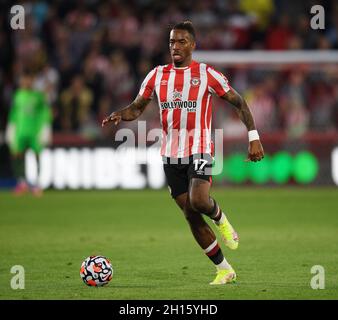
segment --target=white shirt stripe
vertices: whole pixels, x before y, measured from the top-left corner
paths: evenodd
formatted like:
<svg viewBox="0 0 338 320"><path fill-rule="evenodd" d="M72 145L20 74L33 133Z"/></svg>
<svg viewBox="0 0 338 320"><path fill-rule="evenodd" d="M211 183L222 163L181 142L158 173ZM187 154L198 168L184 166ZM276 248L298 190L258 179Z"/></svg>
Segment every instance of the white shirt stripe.
<svg viewBox="0 0 338 320"><path fill-rule="evenodd" d="M228 92L230 89L230 87L226 78L221 76L220 74L211 68L210 67L206 70L212 75L214 79L218 81L219 83L223 88L225 92Z"/></svg>
<svg viewBox="0 0 338 320"><path fill-rule="evenodd" d="M201 81L198 94L196 111L195 124L195 130L194 134L192 150L192 154L194 154L198 153L198 149L200 144L200 138L201 130L200 121L201 117L202 99L207 87L207 81L206 64L202 63L200 65L200 81Z"/></svg>
<svg viewBox="0 0 338 320"><path fill-rule="evenodd" d="M158 101L160 96L159 94L160 86L160 82L163 74L163 70L164 66L159 66L157 70L157 72L155 80L155 88L156 96L158 97ZM160 121L162 124L162 113L161 109L159 109L160 117ZM162 133L162 140L163 138L163 131Z"/></svg>
<svg viewBox="0 0 338 320"><path fill-rule="evenodd" d="M168 132L166 144L166 150L165 155L168 157L172 156L171 155L172 132L173 122L173 115L174 109L169 109L167 115ZM167 94L167 102L173 101L173 95L175 79L176 72L174 70L170 70L169 79L168 77Z"/></svg>
<svg viewBox="0 0 338 320"><path fill-rule="evenodd" d="M206 147L205 153L211 153L211 129L209 126L210 124L207 120L208 110L211 106L211 100L210 102L211 97L210 93L208 96L206 109L205 120L205 128L206 144L205 149ZM211 122L211 116L210 118L210 122Z"/></svg>
<svg viewBox="0 0 338 320"><path fill-rule="evenodd" d="M180 158L184 157L185 149L189 148L189 145L185 145L186 140L185 142L187 131L187 120L188 114L187 110L183 108L182 110L181 108L180 128L179 137L179 145L177 157ZM191 74L191 70L190 68L184 71L184 82L182 90L182 101L187 101L189 97Z"/></svg>
<svg viewBox="0 0 338 320"><path fill-rule="evenodd" d="M155 88L156 94L159 100L160 94L159 96L160 86L160 82L163 75L163 70L164 66L162 65L158 67L158 69L155 81Z"/></svg>
<svg viewBox="0 0 338 320"><path fill-rule="evenodd" d="M149 81L156 71L157 68L154 68L154 69L150 71L144 80L141 86L139 93L139 95L143 95L144 92L146 88L146 86Z"/></svg>

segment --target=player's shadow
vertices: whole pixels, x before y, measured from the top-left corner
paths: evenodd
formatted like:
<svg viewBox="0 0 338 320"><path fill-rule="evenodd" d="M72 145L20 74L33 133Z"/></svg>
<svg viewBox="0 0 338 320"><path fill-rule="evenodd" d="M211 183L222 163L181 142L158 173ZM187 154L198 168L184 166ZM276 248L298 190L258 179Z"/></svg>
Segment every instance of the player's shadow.
<svg viewBox="0 0 338 320"><path fill-rule="evenodd" d="M142 288L146 289L150 288L154 288L157 286L153 285L112 285L114 286L110 286L110 287L123 289L124 288L128 289L131 288Z"/></svg>

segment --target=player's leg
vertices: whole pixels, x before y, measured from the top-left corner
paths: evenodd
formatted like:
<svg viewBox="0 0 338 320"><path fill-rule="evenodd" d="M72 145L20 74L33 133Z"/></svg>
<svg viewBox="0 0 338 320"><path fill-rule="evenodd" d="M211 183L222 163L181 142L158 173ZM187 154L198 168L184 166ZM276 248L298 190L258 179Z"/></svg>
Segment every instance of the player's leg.
<svg viewBox="0 0 338 320"><path fill-rule="evenodd" d="M33 151L36 158L37 167L38 173L40 170L40 159L39 155L41 152L43 148L43 144L41 143L40 142L40 138L38 134L35 134L30 137L29 145L31 149ZM37 181L35 184L30 183L30 187L31 191L34 196L38 197L42 196L43 192L42 189Z"/></svg>
<svg viewBox="0 0 338 320"><path fill-rule="evenodd" d="M25 178L24 167L24 154L22 153L16 153L12 155L13 172L16 180L16 185L14 191L15 195L20 195L27 192L29 189L28 185Z"/></svg>
<svg viewBox="0 0 338 320"><path fill-rule="evenodd" d="M218 270L216 279L211 284L222 284L234 281L236 276L231 266L227 263L217 242L215 234L206 222L201 214L192 209L188 197L189 182L188 175L188 171L189 165L175 165L165 164L164 169L167 180L168 186L172 196L185 215L191 229L193 235L197 242L207 255L213 262L217 266Z"/></svg>
<svg viewBox="0 0 338 320"><path fill-rule="evenodd" d="M233 282L236 280L236 276L235 272L231 266L227 261L224 256L218 243L216 237L214 233L210 227L205 221L202 215L198 212L193 209L190 204L188 193L184 193L176 197L175 200L178 205L182 210L194 236L195 239L209 259L213 262L217 269L217 276L211 284L215 285L218 284L224 284Z"/></svg>
<svg viewBox="0 0 338 320"><path fill-rule="evenodd" d="M227 246L231 249L237 249L239 240L238 235L228 220L226 216L217 203L210 195L210 185L209 179L200 177L199 178L193 177L191 178L189 188L189 197L191 206L194 210L210 217L216 225L221 234L224 241Z"/></svg>
<svg viewBox="0 0 338 320"><path fill-rule="evenodd" d="M193 235L195 239L202 249L206 249L212 243L216 240L215 234L209 226L205 221L203 217L200 213L193 210L189 202L188 197L188 192L180 195L175 198L176 203L181 209L189 225Z"/></svg>
<svg viewBox="0 0 338 320"><path fill-rule="evenodd" d="M10 140L9 147L11 155L12 168L14 176L16 180L16 185L14 190L14 194L19 195L27 192L29 188L25 178L24 165L24 156L25 144L26 142L24 137L16 135Z"/></svg>
<svg viewBox="0 0 338 320"><path fill-rule="evenodd" d="M209 226L204 220L201 214L193 210L190 205L188 199L189 180L188 177L187 172L189 165L175 165L165 164L164 169L169 189L172 197L180 208L184 214L190 227L194 237L199 245L204 249L208 247L216 238L212 230Z"/></svg>

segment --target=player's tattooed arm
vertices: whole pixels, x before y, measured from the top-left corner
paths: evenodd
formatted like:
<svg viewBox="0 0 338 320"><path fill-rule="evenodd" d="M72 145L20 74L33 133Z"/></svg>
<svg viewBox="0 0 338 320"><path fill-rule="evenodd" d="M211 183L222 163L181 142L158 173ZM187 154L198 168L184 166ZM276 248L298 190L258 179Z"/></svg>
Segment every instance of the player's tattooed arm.
<svg viewBox="0 0 338 320"><path fill-rule="evenodd" d="M222 98L226 100L230 103L235 107L240 119L245 125L248 131L256 130L254 119L250 109L245 101L234 89L230 89ZM246 161L255 161L253 162L259 161L264 158L264 151L260 140L253 140L249 142L248 155Z"/></svg>
<svg viewBox="0 0 338 320"><path fill-rule="evenodd" d="M134 120L140 116L143 112L150 101L150 99L146 99L139 95L138 95L132 103L125 108L120 111L122 119L122 120L126 121L130 121Z"/></svg>
<svg viewBox="0 0 338 320"><path fill-rule="evenodd" d="M252 130L256 130L254 119L252 115L251 111L246 102L241 95L232 88L232 89L227 92L222 98L224 99L234 106L238 115L241 120L245 125L246 126L248 131Z"/></svg>
<svg viewBox="0 0 338 320"><path fill-rule="evenodd" d="M134 120L140 116L143 112L150 101L150 99L146 99L139 95L138 95L132 103L126 107L118 111L114 112L107 117L102 121L102 126L103 126L110 122L114 122L116 126L121 120L126 121L130 121Z"/></svg>

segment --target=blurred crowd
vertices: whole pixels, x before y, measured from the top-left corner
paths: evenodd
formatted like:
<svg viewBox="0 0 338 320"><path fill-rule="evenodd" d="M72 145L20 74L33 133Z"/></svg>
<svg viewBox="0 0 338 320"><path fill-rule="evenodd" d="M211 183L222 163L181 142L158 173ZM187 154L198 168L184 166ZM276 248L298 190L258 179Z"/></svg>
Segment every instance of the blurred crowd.
<svg viewBox="0 0 338 320"><path fill-rule="evenodd" d="M333 64L312 66L307 65L285 66L277 69L243 68L229 69L228 72L232 86L240 91L248 103L254 115L257 127L263 132L268 133L283 131L287 133L290 138L298 138L310 131L327 133L338 132L338 66ZM216 127L224 128L224 133L228 136L238 136L246 134L246 130L232 108L225 108L223 102L215 99L215 111L219 116L215 117Z"/></svg>
<svg viewBox="0 0 338 320"><path fill-rule="evenodd" d="M197 30L197 49L220 50L257 49L272 50L316 49L321 50L338 49L338 4L336 0L326 1L239 0L235 1L213 0L157 1L153 0L111 1L86 0L80 1L59 0L55 1L32 1L22 1L26 13L25 30L12 31L8 23L11 1L2 1L0 15L0 130L4 130L12 96L18 82L18 77L27 67L35 73L35 88L45 92L53 112L53 132L74 133L90 138L97 139L108 137L109 133L101 129L100 124L103 117L115 110L130 103L136 95L143 78L155 65L169 63L168 46L168 32L173 24L190 18ZM337 66L313 68L305 66L301 68L279 68L271 70L249 66L234 68L218 68L226 74L232 85L246 98L254 113L258 127L267 132L286 130L292 136L300 136L309 130L326 131L338 131L338 75ZM216 118L215 127L223 127L226 135L242 135L245 129L231 109L224 106L224 102L215 100L215 111L225 116ZM312 5L322 3L326 10L325 30L313 31L310 27L310 9ZM156 106L152 103L142 117L151 128L159 126ZM125 124L132 127L135 123Z"/></svg>

